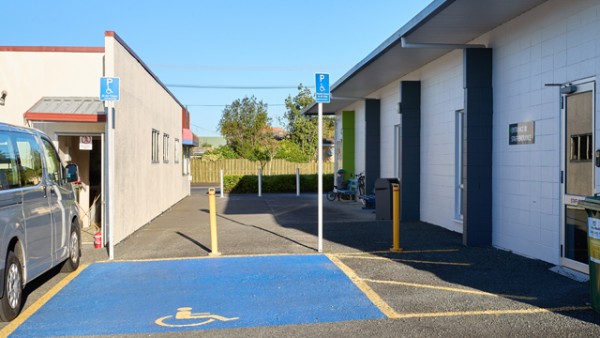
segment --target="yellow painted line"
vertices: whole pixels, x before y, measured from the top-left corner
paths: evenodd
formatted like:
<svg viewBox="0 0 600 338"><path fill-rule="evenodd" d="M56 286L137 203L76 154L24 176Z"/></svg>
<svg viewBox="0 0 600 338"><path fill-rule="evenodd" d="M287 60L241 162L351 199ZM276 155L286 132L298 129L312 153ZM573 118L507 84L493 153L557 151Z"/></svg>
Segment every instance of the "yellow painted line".
<svg viewBox="0 0 600 338"><path fill-rule="evenodd" d="M197 256L183 257L161 258L139 259L108 260L96 262L97 263L105 263L128 262L150 262L173 261L185 260L204 259L229 258L261 257L267 257L290 256L303 256L320 255L317 253L296 253L292 254L288 253L262 254L244 254L228 255L221 253L221 256Z"/></svg>
<svg viewBox="0 0 600 338"><path fill-rule="evenodd" d="M22 324L45 304L53 297L70 282L80 274L84 270L90 265L88 264L82 264L77 270L69 274L30 306L26 309L16 318L12 321L0 331L0 337L6 337L12 333Z"/></svg>
<svg viewBox="0 0 600 338"><path fill-rule="evenodd" d="M546 313L552 313L574 311L592 310L590 306L568 306L570 307L547 308L536 308L512 310L493 310L471 311L448 312L426 313L414 313L396 314L398 315L390 318L397 319L423 318L432 317L441 317L464 316L499 315L527 314Z"/></svg>
<svg viewBox="0 0 600 338"><path fill-rule="evenodd" d="M342 254L335 256L342 258L358 259L377 260L386 260L400 262L416 263L427 264L444 265L459 266L470 266L473 264L469 263L447 262L434 261L414 260L400 259L384 257L372 256L366 256L350 255Z"/></svg>
<svg viewBox="0 0 600 338"><path fill-rule="evenodd" d="M395 254L418 253L438 253L453 252L457 252L460 250L458 249L432 249L430 250L405 250L397 252L392 252L389 250L358 252L356 252L336 253L336 255L342 255L346 256L357 255L382 254Z"/></svg>
<svg viewBox="0 0 600 338"><path fill-rule="evenodd" d="M497 294L481 291L456 288L415 283L395 281L388 281L368 279L362 279L366 282L382 284L397 285L439 290L471 294L503 298L507 298L523 300L537 300L537 297L521 296L515 295Z"/></svg>
<svg viewBox="0 0 600 338"><path fill-rule="evenodd" d="M390 259L393 261L399 262L416 263L425 264L440 265L461 266L470 266L473 264L469 263L449 262L431 261L417 260L397 259Z"/></svg>
<svg viewBox="0 0 600 338"><path fill-rule="evenodd" d="M326 254L326 255L333 263L337 265L340 270L344 272L359 289L370 299L372 303L376 306L389 318L394 318L400 315L391 307L366 283L350 268L342 262L334 255Z"/></svg>

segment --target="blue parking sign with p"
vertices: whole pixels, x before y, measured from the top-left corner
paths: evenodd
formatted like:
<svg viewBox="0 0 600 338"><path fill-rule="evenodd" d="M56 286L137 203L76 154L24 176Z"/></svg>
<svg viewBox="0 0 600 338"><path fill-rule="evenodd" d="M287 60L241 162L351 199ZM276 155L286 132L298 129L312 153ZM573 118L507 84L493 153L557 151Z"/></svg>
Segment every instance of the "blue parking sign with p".
<svg viewBox="0 0 600 338"><path fill-rule="evenodd" d="M330 103L330 93L329 78L329 74L325 73L315 73L316 93L316 103Z"/></svg>
<svg viewBox="0 0 600 338"><path fill-rule="evenodd" d="M100 77L100 101L120 101L120 78L116 77Z"/></svg>

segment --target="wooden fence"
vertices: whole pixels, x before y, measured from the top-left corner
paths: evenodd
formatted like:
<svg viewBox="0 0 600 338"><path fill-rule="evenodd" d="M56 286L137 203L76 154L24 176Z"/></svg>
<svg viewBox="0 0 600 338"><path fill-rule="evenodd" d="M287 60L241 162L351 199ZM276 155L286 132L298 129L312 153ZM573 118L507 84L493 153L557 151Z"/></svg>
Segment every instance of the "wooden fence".
<svg viewBox="0 0 600 338"><path fill-rule="evenodd" d="M212 162L210 161L203 161L194 157L191 162L192 183L211 183L220 181L220 170L224 169L224 175L257 175L258 168L260 167L260 163L242 159L236 159L220 160ZM296 174L296 168L300 168L300 174L316 174L318 170L318 162L304 163L295 163L277 159L267 163L263 169L263 175L275 175ZM323 162L323 173L328 174L333 173L334 167L332 162Z"/></svg>

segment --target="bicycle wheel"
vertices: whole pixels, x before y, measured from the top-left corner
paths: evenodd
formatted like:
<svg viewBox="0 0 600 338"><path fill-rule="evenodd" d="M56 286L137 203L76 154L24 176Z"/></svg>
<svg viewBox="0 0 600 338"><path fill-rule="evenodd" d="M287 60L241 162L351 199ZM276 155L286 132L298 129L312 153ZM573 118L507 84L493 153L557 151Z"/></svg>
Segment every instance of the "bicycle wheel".
<svg viewBox="0 0 600 338"><path fill-rule="evenodd" d="M335 201L336 197L337 194L335 192L331 191L326 194L327 199L330 201Z"/></svg>

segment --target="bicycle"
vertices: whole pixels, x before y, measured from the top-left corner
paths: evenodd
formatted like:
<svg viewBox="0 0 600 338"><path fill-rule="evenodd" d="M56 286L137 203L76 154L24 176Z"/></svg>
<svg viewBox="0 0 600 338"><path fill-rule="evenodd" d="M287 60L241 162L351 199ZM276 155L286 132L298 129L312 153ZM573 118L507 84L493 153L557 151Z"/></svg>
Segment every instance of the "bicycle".
<svg viewBox="0 0 600 338"><path fill-rule="evenodd" d="M333 191L328 192L326 196L329 201L335 201L336 199L341 200L339 199L346 200L354 200L356 195L356 183L351 183L352 180L348 180L348 185L346 189L339 189L335 185Z"/></svg>
<svg viewBox="0 0 600 338"><path fill-rule="evenodd" d="M355 200L358 196L359 200L364 195L365 189L365 177L364 172L354 175L354 178L347 181L347 185L345 189L341 189L335 186L333 191L327 193L327 198L329 201L333 201L337 199L350 200ZM365 202L361 200L364 204Z"/></svg>
<svg viewBox="0 0 600 338"><path fill-rule="evenodd" d="M358 189L359 197L365 195L365 176L364 171L356 175L355 176L357 181L357 185Z"/></svg>
<svg viewBox="0 0 600 338"><path fill-rule="evenodd" d="M350 179L346 182L344 181L343 177L345 173L345 169L338 169L337 174L334 185L334 190L327 193L326 197L330 201L338 200L342 199L347 200L354 200L356 195L356 180Z"/></svg>

